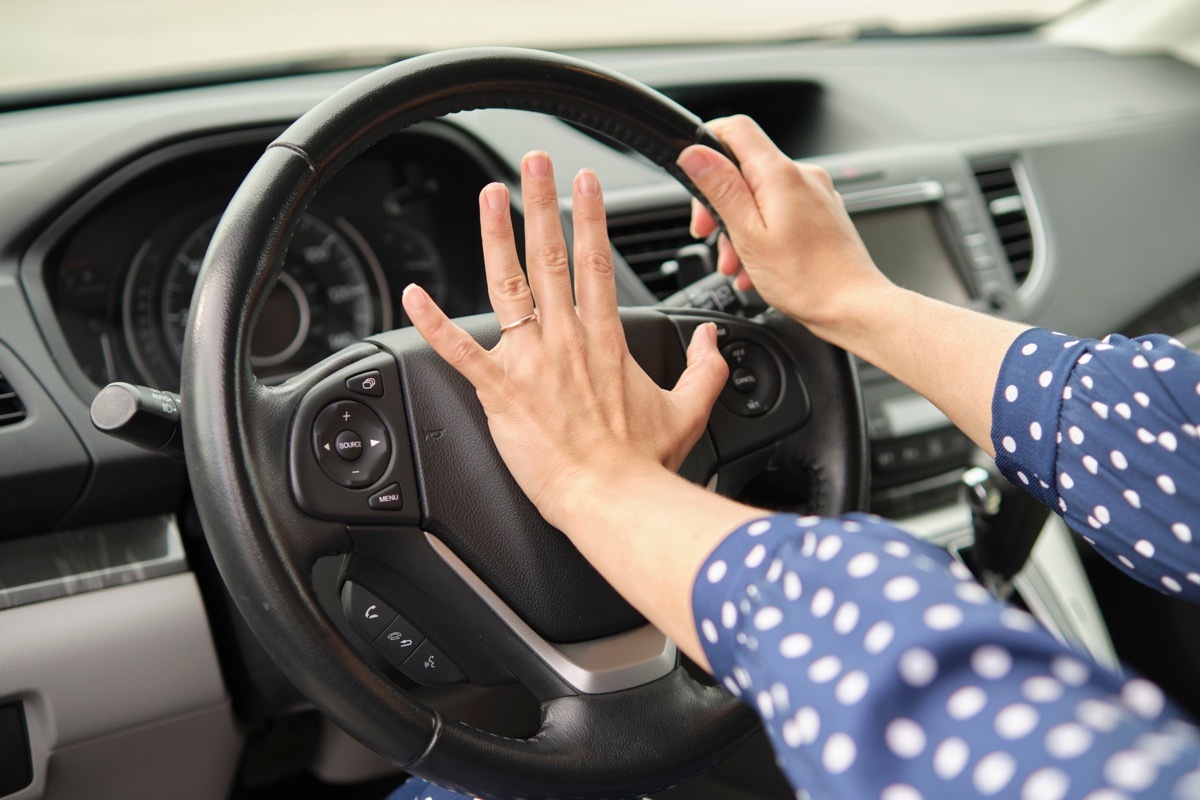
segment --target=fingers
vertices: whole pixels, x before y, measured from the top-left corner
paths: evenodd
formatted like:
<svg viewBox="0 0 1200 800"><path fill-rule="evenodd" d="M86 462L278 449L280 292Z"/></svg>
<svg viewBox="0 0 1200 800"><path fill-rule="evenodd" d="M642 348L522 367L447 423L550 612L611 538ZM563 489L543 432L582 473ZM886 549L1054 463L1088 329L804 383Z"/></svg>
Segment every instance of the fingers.
<svg viewBox="0 0 1200 800"><path fill-rule="evenodd" d="M727 235L723 233L718 237L717 246L717 268L720 273L727 276L737 275L742 266L740 258Z"/></svg>
<svg viewBox="0 0 1200 800"><path fill-rule="evenodd" d="M526 249L529 284L539 311L539 317L543 328L573 324L577 324L572 294L569 259L561 224L560 212L550 158L545 152L535 151L526 155L522 164L522 184L525 212Z"/></svg>
<svg viewBox="0 0 1200 800"><path fill-rule="evenodd" d="M729 374L729 367L717 348L716 326L710 322L696 327L687 351L687 367L680 377L671 393L677 406L690 421L699 429L705 424Z"/></svg>
<svg viewBox="0 0 1200 800"><path fill-rule="evenodd" d="M753 192L740 171L728 158L703 145L693 145L684 149L677 160L678 164L721 216L736 238L740 234L752 234L764 227Z"/></svg>
<svg viewBox="0 0 1200 800"><path fill-rule="evenodd" d="M691 219L689 231L693 238L700 239L705 239L717 228L717 224L709 209L694 197L691 202Z"/></svg>
<svg viewBox="0 0 1200 800"><path fill-rule="evenodd" d="M716 245L717 253L717 271L726 276L736 276L743 267L739 256L726 235L723 231L718 237ZM711 212L694 197L691 204L692 213L690 227L690 232L693 237L699 239L705 239L718 229L718 225ZM744 289L748 287L738 286Z"/></svg>
<svg viewBox="0 0 1200 800"><path fill-rule="evenodd" d="M424 290L411 283L402 293L402 303L415 328L437 353L475 386L477 390L503 378L503 370L473 338L449 319Z"/></svg>
<svg viewBox="0 0 1200 800"><path fill-rule="evenodd" d="M725 144L738 160L741 171L754 194L790 169L794 163L787 155L783 153L752 118L744 115L737 115L711 121L707 126Z"/></svg>
<svg viewBox="0 0 1200 800"><path fill-rule="evenodd" d="M575 275L575 293L579 317L590 330L612 333L620 327L616 311L617 301L611 247L608 236L605 211L598 178L592 170L582 170L576 178L574 185L573 208Z"/></svg>
<svg viewBox="0 0 1200 800"><path fill-rule="evenodd" d="M533 312L534 300L517 255L510 211L510 201L507 187L499 183L491 183L483 189L479 198L479 206L483 253L490 301L501 326L517 321Z"/></svg>

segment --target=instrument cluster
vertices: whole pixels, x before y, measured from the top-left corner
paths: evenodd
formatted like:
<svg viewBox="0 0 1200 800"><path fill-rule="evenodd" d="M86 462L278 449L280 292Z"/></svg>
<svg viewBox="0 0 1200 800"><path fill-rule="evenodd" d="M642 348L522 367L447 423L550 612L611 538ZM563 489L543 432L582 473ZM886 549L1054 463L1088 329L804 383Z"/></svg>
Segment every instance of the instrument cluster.
<svg viewBox="0 0 1200 800"><path fill-rule="evenodd" d="M260 380L276 383L368 335L407 324L398 299L407 283L420 283L452 316L486 311L486 294L479 243L476 198L480 188L493 177L458 134L435 125L425 132L395 135L349 164L321 189L296 226L279 281L267 300L251 337L251 364ZM268 140L250 136L251 141L231 144L221 139L193 144L174 157L160 158L97 202L51 250L43 266L43 276L64 335L86 378L97 387L118 379L178 390L183 343L194 287L206 253L228 201Z"/></svg>

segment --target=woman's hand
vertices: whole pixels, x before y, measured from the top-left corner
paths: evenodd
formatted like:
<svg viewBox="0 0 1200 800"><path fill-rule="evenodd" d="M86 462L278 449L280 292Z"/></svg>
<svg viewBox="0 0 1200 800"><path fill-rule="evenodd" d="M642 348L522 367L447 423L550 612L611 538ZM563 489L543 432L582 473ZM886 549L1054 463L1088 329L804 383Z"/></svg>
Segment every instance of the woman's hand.
<svg viewBox="0 0 1200 800"><path fill-rule="evenodd" d="M836 325L853 324L853 306L861 303L867 291L893 288L887 278L877 269L857 233L827 172L816 166L796 163L782 153L749 117L737 116L709 122L709 127L739 160L740 170L728 158L700 144L683 150L677 162L706 196L724 221L729 236L719 238L718 268L724 275L735 275L738 288L747 289L753 284L769 304L829 338ZM699 202L693 202L692 234L703 238L717 229L712 215Z"/></svg>
<svg viewBox="0 0 1200 800"><path fill-rule="evenodd" d="M416 328L432 347L473 384L485 411L496 446L520 486L552 525L564 529L580 492L595 491L607 475L646 468L675 470L702 432L729 370L717 349L713 325L698 328L687 351L688 366L671 392L660 389L630 356L617 311L612 259L601 192L595 173L584 170L574 179L574 296L550 158L542 151L528 154L522 165L528 279L516 254L507 188L496 182L481 192L479 206L489 295L501 327L538 313L536 319L507 330L492 351L485 350L449 319L422 289L410 285L404 292L403 305Z"/></svg>
<svg viewBox="0 0 1200 800"><path fill-rule="evenodd" d="M731 240L722 242L718 267L727 275L737 274L738 285L747 289L751 282L769 303L825 339L878 366L929 399L986 452L995 452L990 437L992 396L1000 366L1008 347L1025 327L937 301L896 286L876 268L824 169L794 162L781 152L750 118L739 116L713 121L709 126L740 162L740 171L729 159L707 147L693 145L680 153L679 164L721 215ZM711 214L694 202L693 233L704 237L717 229Z"/></svg>

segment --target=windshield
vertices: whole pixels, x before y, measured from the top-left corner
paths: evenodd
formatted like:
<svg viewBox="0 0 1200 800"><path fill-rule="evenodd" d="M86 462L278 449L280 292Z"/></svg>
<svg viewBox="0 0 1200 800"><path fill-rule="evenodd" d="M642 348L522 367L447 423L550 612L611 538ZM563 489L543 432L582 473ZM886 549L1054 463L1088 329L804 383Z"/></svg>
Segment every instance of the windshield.
<svg viewBox="0 0 1200 800"><path fill-rule="evenodd" d="M161 0L0 0L0 95L139 80L284 63L317 58L350 58L363 63L383 63L401 56L441 48L486 45L517 45L556 49L583 47L853 36L861 29L887 29L901 34L994 25L1036 24L1064 13L1081 0L972 0L956 3L939 0L669 0L606 0L602 3L575 3L562 0L451 0L416 2L401 0L350 0L341 4L318 0L213 0L193 4Z"/></svg>

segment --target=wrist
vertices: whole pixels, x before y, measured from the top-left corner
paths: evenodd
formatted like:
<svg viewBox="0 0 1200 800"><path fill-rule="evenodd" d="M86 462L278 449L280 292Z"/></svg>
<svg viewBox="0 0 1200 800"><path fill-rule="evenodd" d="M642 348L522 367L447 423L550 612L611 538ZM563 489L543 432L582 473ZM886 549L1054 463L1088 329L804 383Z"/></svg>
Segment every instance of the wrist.
<svg viewBox="0 0 1200 800"><path fill-rule="evenodd" d="M564 472L556 492L556 502L541 510L548 521L574 541L575 534L581 527L594 525L596 521L608 515L626 513L621 507L621 501L641 492L648 486L669 484L683 480L659 463L651 459L637 459L622 458L609 460L603 464L587 466Z"/></svg>
<svg viewBox="0 0 1200 800"><path fill-rule="evenodd" d="M886 279L862 282L840 289L834 298L807 311L801 316L789 314L822 339L859 355L863 355L863 350L869 350L871 342L894 331L893 320L897 311L909 305L911 293Z"/></svg>

